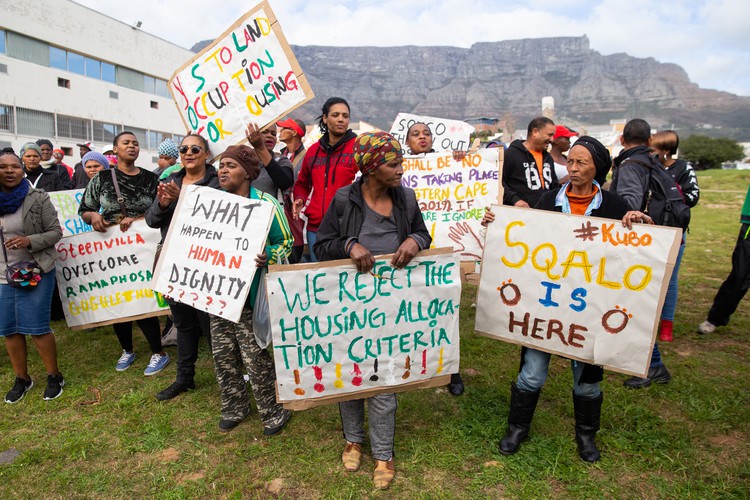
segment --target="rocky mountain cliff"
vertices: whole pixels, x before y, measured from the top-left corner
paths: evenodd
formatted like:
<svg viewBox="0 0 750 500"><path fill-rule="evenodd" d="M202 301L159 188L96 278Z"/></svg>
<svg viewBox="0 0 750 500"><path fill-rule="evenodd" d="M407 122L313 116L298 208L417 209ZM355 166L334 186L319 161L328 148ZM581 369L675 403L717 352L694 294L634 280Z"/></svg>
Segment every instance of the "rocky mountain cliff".
<svg viewBox="0 0 750 500"><path fill-rule="evenodd" d="M349 47L293 46L293 50L316 95L315 99L294 113L307 122L312 122L326 98L335 95L345 97L352 107L352 121L364 120L382 128L388 128L399 111L456 119L479 117L512 118L518 128L524 128L529 119L540 114L542 96L554 96L557 119L580 124L606 124L611 119L641 117L651 121L654 126L666 125L688 130L710 125L722 128L737 139L750 138L750 97L741 97L725 92L702 89L690 81L684 70L679 66L621 54L605 56L591 49L587 36L516 40L488 43L477 43L468 49L452 47Z"/></svg>

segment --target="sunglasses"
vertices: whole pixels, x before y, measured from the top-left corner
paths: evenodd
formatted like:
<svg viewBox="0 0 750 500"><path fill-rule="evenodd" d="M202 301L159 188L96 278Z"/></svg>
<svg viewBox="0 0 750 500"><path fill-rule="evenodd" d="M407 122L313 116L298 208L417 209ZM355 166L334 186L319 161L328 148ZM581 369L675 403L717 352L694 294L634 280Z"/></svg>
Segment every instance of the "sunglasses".
<svg viewBox="0 0 750 500"><path fill-rule="evenodd" d="M193 154L197 154L201 152L204 148L196 145L189 146L185 145L181 146L180 145L179 151L181 154L185 154L189 151Z"/></svg>

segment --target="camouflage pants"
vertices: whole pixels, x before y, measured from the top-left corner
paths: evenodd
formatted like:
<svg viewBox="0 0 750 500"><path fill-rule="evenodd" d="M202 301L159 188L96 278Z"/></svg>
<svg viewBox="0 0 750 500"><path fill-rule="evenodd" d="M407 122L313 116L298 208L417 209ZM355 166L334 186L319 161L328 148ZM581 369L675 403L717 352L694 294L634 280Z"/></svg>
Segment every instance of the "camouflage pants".
<svg viewBox="0 0 750 500"><path fill-rule="evenodd" d="M221 393L221 418L227 420L242 421L250 412L250 401L243 375L247 372L261 420L267 429L280 425L284 416L283 406L276 402L274 361L268 351L259 347L252 330L252 310L244 309L241 315L239 324L212 315L210 319L213 354L217 379Z"/></svg>

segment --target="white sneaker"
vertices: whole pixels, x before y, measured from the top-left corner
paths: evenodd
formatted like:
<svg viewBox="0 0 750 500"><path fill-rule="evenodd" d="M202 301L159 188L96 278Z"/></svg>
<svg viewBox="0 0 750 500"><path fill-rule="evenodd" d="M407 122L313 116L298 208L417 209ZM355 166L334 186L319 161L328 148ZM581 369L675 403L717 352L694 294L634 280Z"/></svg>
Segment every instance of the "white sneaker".
<svg viewBox="0 0 750 500"><path fill-rule="evenodd" d="M716 328L716 326L707 320L706 320L698 326L698 333L701 334L710 334L714 332Z"/></svg>

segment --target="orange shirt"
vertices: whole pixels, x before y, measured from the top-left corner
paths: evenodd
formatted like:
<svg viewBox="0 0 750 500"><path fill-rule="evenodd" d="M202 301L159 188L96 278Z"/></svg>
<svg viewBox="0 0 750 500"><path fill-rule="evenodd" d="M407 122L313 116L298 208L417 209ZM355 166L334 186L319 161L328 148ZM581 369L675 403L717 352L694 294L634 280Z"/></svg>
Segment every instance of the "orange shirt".
<svg viewBox="0 0 750 500"><path fill-rule="evenodd" d="M584 215L588 207L600 188L594 185L592 193L586 196L580 196L572 194L571 191L572 185L569 185L566 191L570 206L571 214Z"/></svg>
<svg viewBox="0 0 750 500"><path fill-rule="evenodd" d="M534 158L537 168L542 188L545 188L545 181L543 175L543 151L530 151Z"/></svg>

